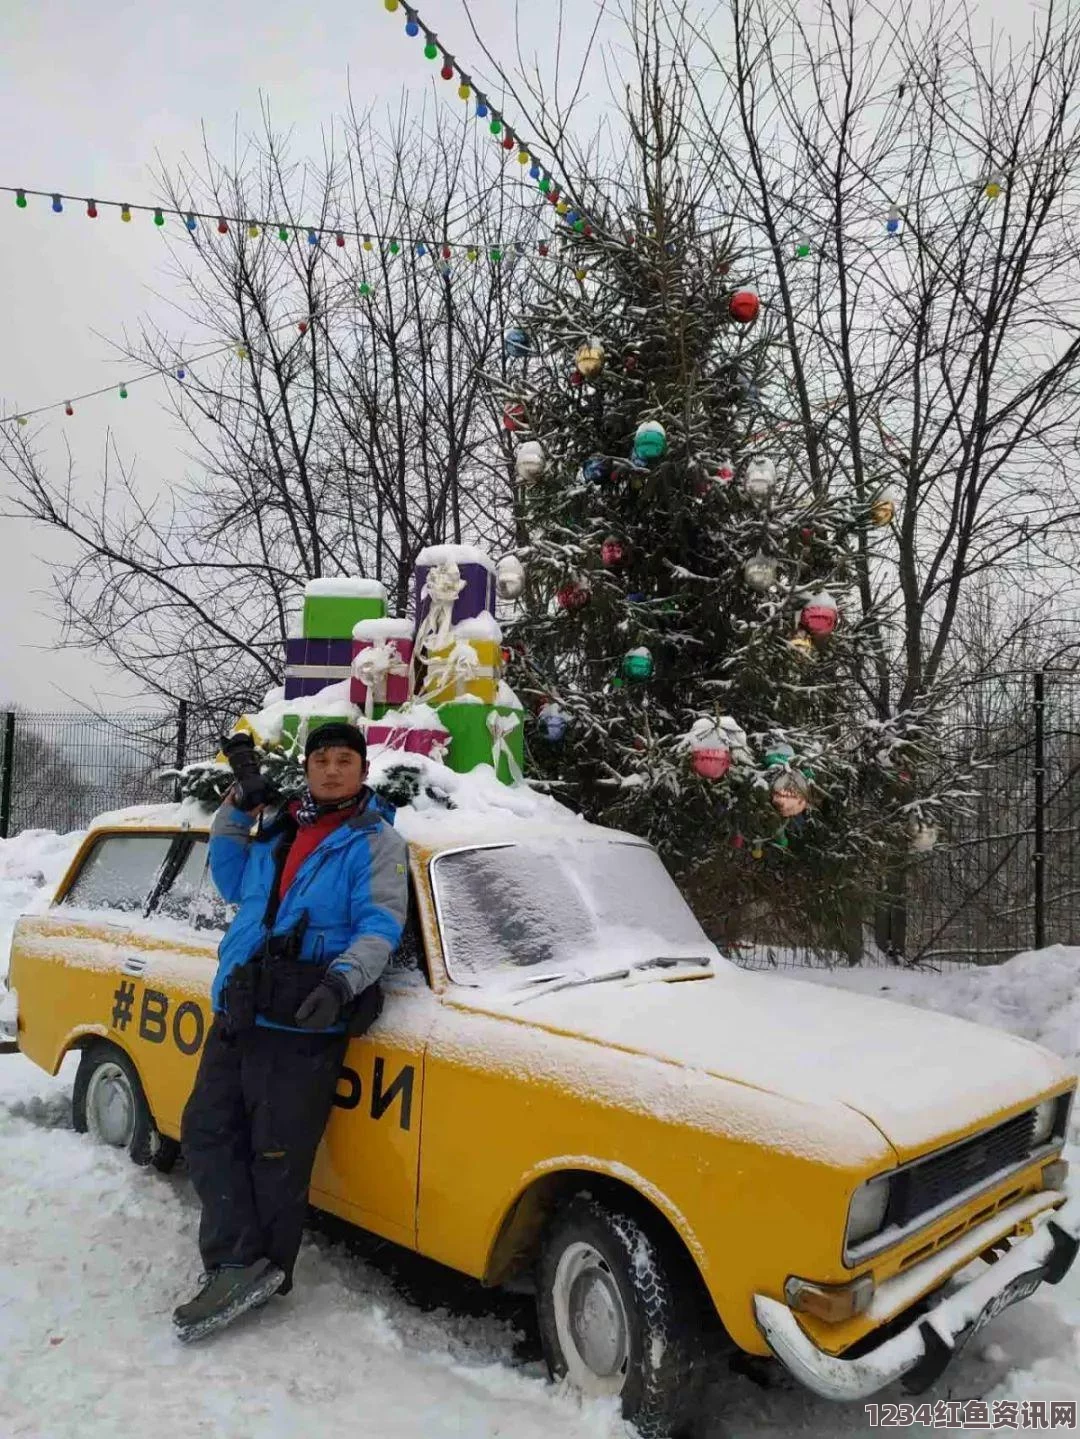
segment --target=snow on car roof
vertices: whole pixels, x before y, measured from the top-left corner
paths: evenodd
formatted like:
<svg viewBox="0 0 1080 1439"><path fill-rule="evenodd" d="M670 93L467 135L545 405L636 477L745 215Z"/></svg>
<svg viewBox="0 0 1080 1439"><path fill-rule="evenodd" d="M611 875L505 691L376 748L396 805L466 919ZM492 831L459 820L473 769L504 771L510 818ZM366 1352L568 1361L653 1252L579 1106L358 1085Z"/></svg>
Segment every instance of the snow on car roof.
<svg viewBox="0 0 1080 1439"><path fill-rule="evenodd" d="M387 752L372 756L372 777L377 780L392 768L407 764L427 786L446 793L455 808L448 810L422 793L412 805L398 809L395 826L405 839L418 847L435 850L473 844L532 843L589 843L631 840L635 837L589 823L555 800L525 785L507 786L499 781L490 766L481 766L464 775L420 756ZM207 832L213 813L190 798L180 803L137 806L96 816L90 826L91 832L103 829L147 830L174 827Z"/></svg>

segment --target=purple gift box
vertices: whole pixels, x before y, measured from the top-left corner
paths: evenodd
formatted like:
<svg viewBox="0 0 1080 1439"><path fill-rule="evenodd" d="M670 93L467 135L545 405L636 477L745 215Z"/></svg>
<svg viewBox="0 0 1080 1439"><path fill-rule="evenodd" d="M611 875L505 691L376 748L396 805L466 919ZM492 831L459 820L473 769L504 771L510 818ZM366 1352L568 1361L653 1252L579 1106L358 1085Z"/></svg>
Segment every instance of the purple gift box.
<svg viewBox="0 0 1080 1439"><path fill-rule="evenodd" d="M429 573L437 567L456 564L464 585L453 604L452 624L474 618L486 611L494 613L496 604L495 569L492 560L477 548L465 545L441 545L422 550L417 558L415 568L415 589L417 628L422 625L431 607L431 599L424 593Z"/></svg>
<svg viewBox="0 0 1080 1439"><path fill-rule="evenodd" d="M285 695L286 700L316 695L329 685L351 678L352 639L315 639L293 638L286 641Z"/></svg>

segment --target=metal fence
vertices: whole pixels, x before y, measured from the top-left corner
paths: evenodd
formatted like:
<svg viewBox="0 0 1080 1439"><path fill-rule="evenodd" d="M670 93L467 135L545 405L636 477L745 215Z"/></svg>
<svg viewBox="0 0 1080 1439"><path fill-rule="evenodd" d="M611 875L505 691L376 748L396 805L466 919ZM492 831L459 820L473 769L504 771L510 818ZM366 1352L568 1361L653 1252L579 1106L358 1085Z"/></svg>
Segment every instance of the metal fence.
<svg viewBox="0 0 1080 1439"><path fill-rule="evenodd" d="M1019 951L1055 943L1080 943L1080 673L1045 670L992 676L968 688L952 717L947 738L949 750L974 768L973 795L936 850L913 864L898 895L866 918L865 961L932 964L995 963ZM101 811L172 798L172 788L162 771L209 753L214 736L181 705L178 710L105 715L8 712L0 716L0 837L28 828L79 829ZM806 949L752 944L737 955L747 965L786 968L848 960Z"/></svg>

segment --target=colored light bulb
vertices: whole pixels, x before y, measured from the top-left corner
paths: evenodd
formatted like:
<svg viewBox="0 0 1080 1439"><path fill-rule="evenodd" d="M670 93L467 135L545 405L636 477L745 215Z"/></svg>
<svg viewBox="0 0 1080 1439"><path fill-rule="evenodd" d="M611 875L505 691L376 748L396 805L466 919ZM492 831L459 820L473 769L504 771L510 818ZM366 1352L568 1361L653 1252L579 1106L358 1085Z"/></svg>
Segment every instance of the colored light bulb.
<svg viewBox="0 0 1080 1439"><path fill-rule="evenodd" d="M247 347L241 344L236 347L236 354L239 359L243 360L248 357Z"/></svg>
<svg viewBox="0 0 1080 1439"><path fill-rule="evenodd" d="M519 164L526 165L531 163L531 157L527 150L520 150L518 156Z"/></svg>
<svg viewBox="0 0 1080 1439"><path fill-rule="evenodd" d="M319 242L319 237L317 232L313 229L308 229L307 234L307 242L309 246L316 246Z"/></svg>
<svg viewBox="0 0 1080 1439"><path fill-rule="evenodd" d="M540 179L539 186L540 191L546 195L551 191L552 183L550 176L545 175Z"/></svg>
<svg viewBox="0 0 1080 1439"><path fill-rule="evenodd" d="M119 397L122 399L126 399L128 396L128 391L125 385L121 385L119 391Z"/></svg>
<svg viewBox="0 0 1080 1439"><path fill-rule="evenodd" d="M467 259L471 262L475 262L478 258L478 253L477 249L473 247L469 247L466 253L467 255Z"/></svg>
<svg viewBox="0 0 1080 1439"><path fill-rule="evenodd" d="M153 223L158 227L162 227L165 223L165 219L161 209L159 208L154 210Z"/></svg>
<svg viewBox="0 0 1080 1439"><path fill-rule="evenodd" d="M98 217L98 210L95 201L92 199L87 202L87 208L86 213L88 218L95 219Z"/></svg>
<svg viewBox="0 0 1080 1439"><path fill-rule="evenodd" d="M418 22L410 16L406 23L405 30L406 34L411 37L416 37L420 32L420 27Z"/></svg>
<svg viewBox="0 0 1080 1439"><path fill-rule="evenodd" d="M568 213L570 208L566 201L561 200L556 203L556 210L559 215L565 217Z"/></svg>
<svg viewBox="0 0 1080 1439"><path fill-rule="evenodd" d="M24 427L28 424L28 420L26 416L21 415L16 417L19 426Z"/></svg>
<svg viewBox="0 0 1080 1439"><path fill-rule="evenodd" d="M424 242L421 241L416 243L416 254L421 257L427 255L427 250Z"/></svg>
<svg viewBox="0 0 1080 1439"><path fill-rule="evenodd" d="M588 227L587 228L587 223L583 218L579 217L574 223L573 228L578 233L584 233Z"/></svg>
<svg viewBox="0 0 1080 1439"><path fill-rule="evenodd" d="M507 132L502 142L503 149L508 151L513 149L516 143L512 133Z"/></svg>
<svg viewBox="0 0 1080 1439"><path fill-rule="evenodd" d="M183 382L186 377L186 371L182 366L176 370L176 377L178 381Z"/></svg>
<svg viewBox="0 0 1080 1439"><path fill-rule="evenodd" d="M335 235L335 243L338 248L344 248L346 243L344 233L338 230Z"/></svg>
<svg viewBox="0 0 1080 1439"><path fill-rule="evenodd" d="M497 247L493 247L490 251L490 258L492 263L496 264L500 263L503 257L502 250Z"/></svg>
<svg viewBox="0 0 1080 1439"><path fill-rule="evenodd" d="M308 328L308 322L303 320L298 323L297 327L300 334L302 335L306 333Z"/></svg>
<svg viewBox="0 0 1080 1439"><path fill-rule="evenodd" d="M587 270L584 268L579 268L574 271L578 282L583 282L587 277Z"/></svg>
<svg viewBox="0 0 1080 1439"><path fill-rule="evenodd" d="M445 260L449 260L451 258L452 252L451 248L449 244L444 244L441 251L442 258Z"/></svg>
<svg viewBox="0 0 1080 1439"><path fill-rule="evenodd" d="M388 246L389 253L394 256L398 254L400 250L399 242L395 239L391 239Z"/></svg>
<svg viewBox="0 0 1080 1439"><path fill-rule="evenodd" d="M121 220L126 223L131 222L132 217L129 205L123 204L121 210Z"/></svg>
<svg viewBox="0 0 1080 1439"><path fill-rule="evenodd" d="M364 235L362 244L365 251L370 252L373 250L374 246L370 236Z"/></svg>
<svg viewBox="0 0 1080 1439"><path fill-rule="evenodd" d="M63 208L61 196L58 194L53 194L51 204L52 211L55 213L62 213Z"/></svg>
<svg viewBox="0 0 1080 1439"><path fill-rule="evenodd" d="M477 118L482 119L487 117L489 113L489 108L486 102L482 99L478 97L475 114Z"/></svg>
<svg viewBox="0 0 1080 1439"><path fill-rule="evenodd" d="M440 270L443 278L448 279L452 276L452 266L447 262L443 260L440 264Z"/></svg>
<svg viewBox="0 0 1080 1439"><path fill-rule="evenodd" d="M566 214L566 223L571 226L575 225L579 217L575 210L569 210Z"/></svg>
<svg viewBox="0 0 1080 1439"><path fill-rule="evenodd" d="M399 8L399 0L384 0L384 7L388 12L392 13Z"/></svg>
<svg viewBox="0 0 1080 1439"><path fill-rule="evenodd" d="M260 234L260 227L253 222L248 225L248 236L251 238L257 238Z"/></svg>
<svg viewBox="0 0 1080 1439"><path fill-rule="evenodd" d="M65 404L65 414L70 417L75 413L70 401Z"/></svg>
<svg viewBox="0 0 1080 1439"><path fill-rule="evenodd" d="M197 223L196 218L193 213L188 213L185 219L185 223L186 227L190 232L194 233L197 227Z"/></svg>
<svg viewBox="0 0 1080 1439"><path fill-rule="evenodd" d="M228 225L224 217L219 217L217 227L218 233L223 234L228 234Z"/></svg>
<svg viewBox="0 0 1080 1439"><path fill-rule="evenodd" d="M424 47L424 52L425 58L432 60L436 59L439 53L437 44L432 40L428 40Z"/></svg>
<svg viewBox="0 0 1080 1439"><path fill-rule="evenodd" d="M900 219L898 210L894 205L890 210L886 226L888 233L898 233L900 226Z"/></svg>
<svg viewBox="0 0 1080 1439"><path fill-rule="evenodd" d="M362 282L359 287L359 294L361 298L368 298L372 294L370 285L366 282Z"/></svg>
<svg viewBox="0 0 1080 1439"><path fill-rule="evenodd" d="M502 129L502 120L497 116L493 116L490 122L489 129L491 134L496 136L499 135Z"/></svg>
<svg viewBox="0 0 1080 1439"><path fill-rule="evenodd" d="M458 88L458 95L461 100L466 101L470 98L471 92L471 88L468 83L462 82Z"/></svg>
<svg viewBox="0 0 1080 1439"><path fill-rule="evenodd" d="M449 62L444 64L441 70L441 78L446 81L450 81L454 79L455 73L453 66Z"/></svg>
<svg viewBox="0 0 1080 1439"><path fill-rule="evenodd" d="M529 170L530 178L539 181L541 178L541 169L539 163L534 160Z"/></svg>
<svg viewBox="0 0 1080 1439"><path fill-rule="evenodd" d="M21 188L16 191L16 197L15 202L18 208L23 209L27 208L27 201L25 193Z"/></svg>
<svg viewBox="0 0 1080 1439"><path fill-rule="evenodd" d="M1003 183L999 176L990 180L985 187L985 192L986 197L992 200L997 198L1001 194Z"/></svg>
<svg viewBox="0 0 1080 1439"><path fill-rule="evenodd" d="M800 237L797 243L795 253L798 258L804 258L808 256L810 252L810 245L808 240L804 237Z"/></svg>
<svg viewBox="0 0 1080 1439"><path fill-rule="evenodd" d="M290 237L290 233L287 227L281 224L278 229L278 239L283 242L288 242Z"/></svg>
<svg viewBox="0 0 1080 1439"><path fill-rule="evenodd" d="M545 242L538 242L538 254L543 257L547 257L549 253L549 245Z"/></svg>

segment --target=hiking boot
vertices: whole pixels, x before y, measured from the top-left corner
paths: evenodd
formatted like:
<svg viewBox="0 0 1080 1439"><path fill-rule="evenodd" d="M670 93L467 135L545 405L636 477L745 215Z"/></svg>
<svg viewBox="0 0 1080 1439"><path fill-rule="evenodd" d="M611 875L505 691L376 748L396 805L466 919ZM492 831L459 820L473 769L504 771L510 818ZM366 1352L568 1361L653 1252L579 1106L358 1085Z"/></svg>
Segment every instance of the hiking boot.
<svg viewBox="0 0 1080 1439"><path fill-rule="evenodd" d="M283 1271L264 1257L249 1266L220 1267L205 1275L199 1293L191 1300L174 1310L173 1319L178 1338L185 1343L194 1341L227 1325L247 1311L264 1303L280 1288L285 1278Z"/></svg>

